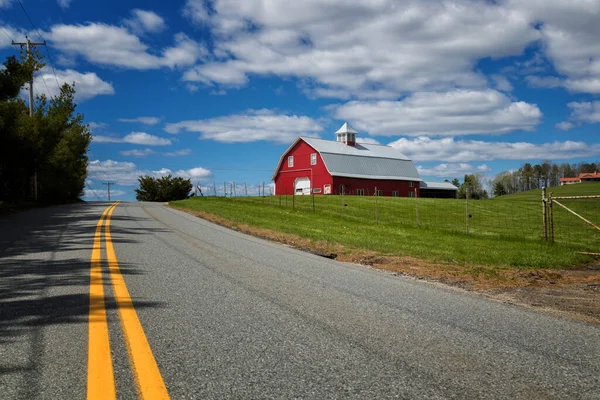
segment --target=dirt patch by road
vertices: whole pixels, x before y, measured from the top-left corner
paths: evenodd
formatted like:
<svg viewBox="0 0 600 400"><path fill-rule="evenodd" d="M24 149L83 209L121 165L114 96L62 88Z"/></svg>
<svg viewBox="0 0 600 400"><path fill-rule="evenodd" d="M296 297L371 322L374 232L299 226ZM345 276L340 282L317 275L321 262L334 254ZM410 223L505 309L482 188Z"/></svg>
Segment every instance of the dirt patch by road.
<svg viewBox="0 0 600 400"><path fill-rule="evenodd" d="M454 263L433 263L411 257L384 255L369 251L348 248L342 245L321 241L314 241L294 235L241 224L207 213L177 208L209 221L244 233L285 244L295 248L340 261L361 264L400 275L441 283L465 290L478 292L493 299L538 310L576 320L600 324L600 258L583 268L566 270L548 269L504 269L495 267Z"/></svg>

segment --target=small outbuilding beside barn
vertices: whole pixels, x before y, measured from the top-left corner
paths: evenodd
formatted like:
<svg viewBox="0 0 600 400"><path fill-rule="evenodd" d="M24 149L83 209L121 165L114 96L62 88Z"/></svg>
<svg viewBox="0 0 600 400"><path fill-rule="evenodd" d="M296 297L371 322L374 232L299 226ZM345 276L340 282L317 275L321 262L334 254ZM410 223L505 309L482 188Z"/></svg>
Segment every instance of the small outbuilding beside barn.
<svg viewBox="0 0 600 400"><path fill-rule="evenodd" d="M394 148L384 145L356 142L357 133L347 122L335 133L337 141L332 141L308 137L300 137L282 154L272 178L275 183L275 195L339 194L354 195L372 195L402 197L424 197L425 193L436 194L430 197L449 197L449 188L436 186L430 182L425 185L411 159ZM456 197L456 188L455 188L453 197Z"/></svg>

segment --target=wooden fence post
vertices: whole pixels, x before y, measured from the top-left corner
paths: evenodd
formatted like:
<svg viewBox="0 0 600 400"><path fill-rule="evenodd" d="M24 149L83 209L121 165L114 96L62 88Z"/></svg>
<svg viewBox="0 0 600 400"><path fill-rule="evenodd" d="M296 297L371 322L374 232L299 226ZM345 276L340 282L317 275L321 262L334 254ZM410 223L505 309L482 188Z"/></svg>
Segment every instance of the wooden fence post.
<svg viewBox="0 0 600 400"><path fill-rule="evenodd" d="M553 199L552 201L553 194L554 193L550 192L548 201L549 219L549 232L550 240L553 244L554 242L554 233L553 214Z"/></svg>
<svg viewBox="0 0 600 400"><path fill-rule="evenodd" d="M341 214L342 220L344 217L344 188L345 188L342 184L340 192L341 198Z"/></svg>
<svg viewBox="0 0 600 400"><path fill-rule="evenodd" d="M543 236L543 240L546 241L548 240L547 229L547 206L546 191L546 187L542 187L542 208Z"/></svg>
<svg viewBox="0 0 600 400"><path fill-rule="evenodd" d="M465 190L466 198L466 234L470 233L469 232L469 202L468 204L469 198L469 189L467 186Z"/></svg>
<svg viewBox="0 0 600 400"><path fill-rule="evenodd" d="M314 189L311 189L312 200L312 204L313 214L315 211L315 200Z"/></svg>

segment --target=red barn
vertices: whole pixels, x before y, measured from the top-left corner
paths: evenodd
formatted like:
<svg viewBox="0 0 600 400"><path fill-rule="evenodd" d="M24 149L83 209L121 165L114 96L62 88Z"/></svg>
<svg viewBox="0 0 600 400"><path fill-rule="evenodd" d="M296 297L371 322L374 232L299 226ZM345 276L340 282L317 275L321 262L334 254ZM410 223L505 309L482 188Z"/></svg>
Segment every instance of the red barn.
<svg viewBox="0 0 600 400"><path fill-rule="evenodd" d="M300 137L282 154L272 179L275 183L275 195L308 194L333 194L372 195L378 190L378 195L404 197L420 196L420 185L422 181L412 161L392 147L381 145L356 142L356 132L346 122L336 133L336 141L304 137Z"/></svg>

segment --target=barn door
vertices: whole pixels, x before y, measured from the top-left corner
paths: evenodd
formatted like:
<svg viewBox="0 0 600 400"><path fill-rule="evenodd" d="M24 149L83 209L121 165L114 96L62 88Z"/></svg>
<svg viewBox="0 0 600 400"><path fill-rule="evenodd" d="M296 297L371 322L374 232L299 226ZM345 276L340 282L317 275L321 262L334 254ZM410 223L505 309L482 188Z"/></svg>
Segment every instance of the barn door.
<svg viewBox="0 0 600 400"><path fill-rule="evenodd" d="M295 181L294 190L294 194L299 195L310 195L310 190L311 186L310 179L306 177L307 178L297 178Z"/></svg>

